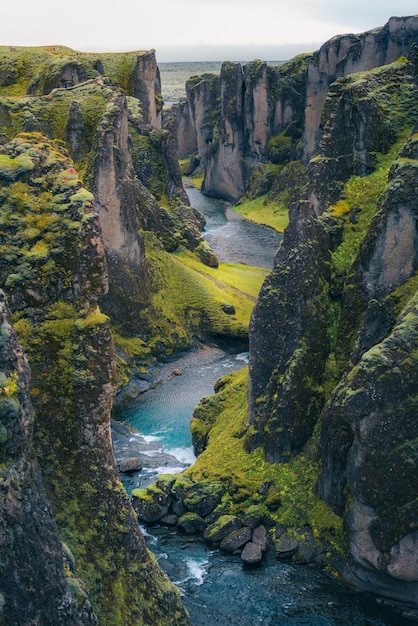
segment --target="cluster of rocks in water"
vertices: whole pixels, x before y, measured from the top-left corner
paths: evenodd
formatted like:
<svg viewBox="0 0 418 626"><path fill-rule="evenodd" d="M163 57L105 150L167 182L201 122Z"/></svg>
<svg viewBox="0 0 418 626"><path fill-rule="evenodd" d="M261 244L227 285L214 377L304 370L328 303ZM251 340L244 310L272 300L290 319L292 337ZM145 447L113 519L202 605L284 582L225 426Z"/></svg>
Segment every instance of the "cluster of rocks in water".
<svg viewBox="0 0 418 626"><path fill-rule="evenodd" d="M143 489L134 489L132 493L132 504L140 522L147 524L159 523L174 527L188 534L202 534L205 541L229 554L240 554L243 563L249 566L259 564L265 552L274 545L277 558L284 559L296 557L297 562L309 562L319 555L312 535L306 528L299 538L290 534L285 527L267 518L259 511L250 511L241 517L223 511L221 503L225 488L220 484L195 482L186 474L161 474L156 482Z"/></svg>
<svg viewBox="0 0 418 626"><path fill-rule="evenodd" d="M233 554L240 553L244 563L250 565L259 563L268 547L268 533L265 525L261 523L260 517L248 515L245 519L241 519L237 516L229 514L220 514L215 512L221 501L223 489L219 486L199 483L195 483L188 477L182 474L167 474L160 475L156 483L144 489L137 489L132 492L132 503L140 521L146 523L160 523L176 527L187 534L202 533L205 540L212 545L220 547L223 551Z"/></svg>

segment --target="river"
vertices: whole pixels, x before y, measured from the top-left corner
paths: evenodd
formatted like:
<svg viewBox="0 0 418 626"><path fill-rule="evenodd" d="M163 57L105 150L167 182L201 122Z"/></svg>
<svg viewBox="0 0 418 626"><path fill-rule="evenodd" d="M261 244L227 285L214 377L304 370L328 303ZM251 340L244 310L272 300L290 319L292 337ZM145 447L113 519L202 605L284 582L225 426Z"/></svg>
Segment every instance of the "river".
<svg viewBox="0 0 418 626"><path fill-rule="evenodd" d="M178 585L194 626L254 626L260 624L267 626L401 626L412 625L372 598L352 592L311 567L277 561L271 552L265 557L261 566L254 569L244 568L240 557L228 556L206 545L201 538L181 534L172 529L157 525L142 528L148 545L171 580ZM145 393L120 416L137 431L129 436L115 428L113 434L116 458L140 452L145 460L143 470L135 475L121 476L128 493L135 487L144 486L154 481L157 474L181 470L194 461L189 425L193 409L201 397L213 393L213 385L220 376L242 367L249 355L217 345L186 353L162 366L158 384ZM197 189L187 188L191 204L205 214L207 222L204 233L221 261L240 262L271 268L280 237L271 229L246 222L224 201L203 196Z"/></svg>

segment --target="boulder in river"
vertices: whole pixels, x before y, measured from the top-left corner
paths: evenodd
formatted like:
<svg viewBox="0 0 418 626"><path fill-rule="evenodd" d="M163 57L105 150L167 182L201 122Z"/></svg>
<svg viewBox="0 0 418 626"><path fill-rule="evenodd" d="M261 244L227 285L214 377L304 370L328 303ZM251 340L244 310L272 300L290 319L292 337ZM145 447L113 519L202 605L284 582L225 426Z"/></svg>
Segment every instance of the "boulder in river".
<svg viewBox="0 0 418 626"><path fill-rule="evenodd" d="M268 534L265 526L261 524L254 529L252 533L252 542L259 546L262 552L266 551L268 547Z"/></svg>
<svg viewBox="0 0 418 626"><path fill-rule="evenodd" d="M205 521L200 516L195 513L186 513L178 519L178 528L188 534L193 534L197 532L201 532L205 529L206 525Z"/></svg>
<svg viewBox="0 0 418 626"><path fill-rule="evenodd" d="M222 515L213 523L208 526L204 533L204 537L206 541L213 543L220 543L224 537L225 537L242 526L242 523L239 518L233 515Z"/></svg>
<svg viewBox="0 0 418 626"><path fill-rule="evenodd" d="M254 565L260 563L262 559L263 555L262 551L259 545L254 543L251 541L246 544L241 554L241 558L245 565Z"/></svg>
<svg viewBox="0 0 418 626"><path fill-rule="evenodd" d="M151 523L159 521L169 513L169 508L166 503L165 498L158 497L156 494L151 494L145 489L134 489L132 493L132 505L138 517L138 519L144 522Z"/></svg>
<svg viewBox="0 0 418 626"><path fill-rule="evenodd" d="M297 550L299 546L299 543L290 533L286 532L281 536L276 543L276 555L278 559L283 559L290 558Z"/></svg>
<svg viewBox="0 0 418 626"><path fill-rule="evenodd" d="M139 457L128 457L120 460L119 465L119 471L122 473L134 473L142 470L143 465Z"/></svg>
<svg viewBox="0 0 418 626"><path fill-rule="evenodd" d="M248 527L242 527L238 529L233 531L221 540L220 544L220 548L225 551L231 553L241 549L244 545L250 541L252 537L252 530Z"/></svg>

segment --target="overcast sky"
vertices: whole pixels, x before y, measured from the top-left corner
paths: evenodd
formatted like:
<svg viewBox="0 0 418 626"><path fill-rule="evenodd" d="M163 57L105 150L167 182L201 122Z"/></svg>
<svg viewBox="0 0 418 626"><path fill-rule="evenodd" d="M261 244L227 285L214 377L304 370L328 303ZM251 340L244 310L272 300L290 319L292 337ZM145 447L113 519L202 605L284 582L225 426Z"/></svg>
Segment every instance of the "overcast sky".
<svg viewBox="0 0 418 626"><path fill-rule="evenodd" d="M308 52L317 49L323 42L337 34L359 33L384 24L392 17L418 14L418 2L410 0L166 0L121 0L109 3L104 0L73 0L64 3L57 0L10 0L1 4L0 45L34 46L47 45L64 45L80 51L102 51L110 52L156 48L158 62L176 61L237 60L245 61L257 58L268 60L286 59L300 52Z"/></svg>

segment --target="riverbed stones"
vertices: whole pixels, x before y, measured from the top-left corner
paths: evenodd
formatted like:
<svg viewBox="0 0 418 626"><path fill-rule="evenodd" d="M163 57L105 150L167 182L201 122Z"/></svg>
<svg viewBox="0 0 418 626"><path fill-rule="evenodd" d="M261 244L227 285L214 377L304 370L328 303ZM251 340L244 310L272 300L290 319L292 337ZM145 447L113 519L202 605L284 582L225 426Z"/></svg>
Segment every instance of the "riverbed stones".
<svg viewBox="0 0 418 626"><path fill-rule="evenodd" d="M244 547L241 554L241 560L247 565L255 565L261 562L263 555L262 551L259 545L254 543L255 542L249 541Z"/></svg>
<svg viewBox="0 0 418 626"><path fill-rule="evenodd" d="M176 526L178 523L178 516L172 513L161 518L161 523L168 526Z"/></svg>
<svg viewBox="0 0 418 626"><path fill-rule="evenodd" d="M139 520L146 523L160 523L175 527L186 534L203 534L204 539L213 546L219 547L225 552L232 554L240 554L245 565L254 565L260 562L269 544L269 535L266 525L261 521L265 519L262 509L255 506L242 517L227 513L222 505L223 485L214 483L194 483L188 474L164 474L159 476L156 483L143 489L134 489L132 493L132 503Z"/></svg>
<svg viewBox="0 0 418 626"><path fill-rule="evenodd" d="M252 542L259 546L263 554L267 550L268 546L268 535L266 527L264 525L260 525L253 529L252 536Z"/></svg>
<svg viewBox="0 0 418 626"><path fill-rule="evenodd" d="M240 549L251 540L252 532L250 528L245 526L233 531L221 540L220 544L220 548L226 552L233 553Z"/></svg>

